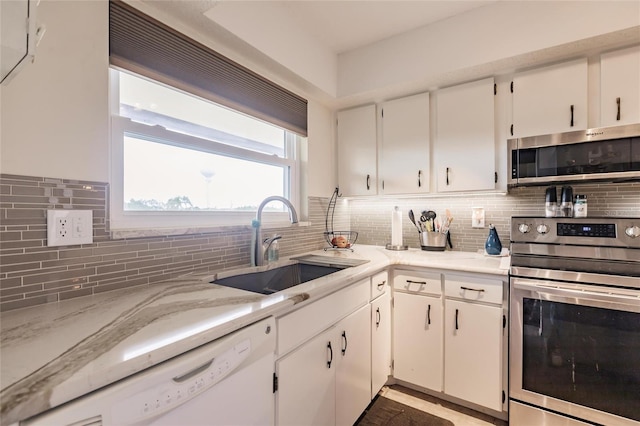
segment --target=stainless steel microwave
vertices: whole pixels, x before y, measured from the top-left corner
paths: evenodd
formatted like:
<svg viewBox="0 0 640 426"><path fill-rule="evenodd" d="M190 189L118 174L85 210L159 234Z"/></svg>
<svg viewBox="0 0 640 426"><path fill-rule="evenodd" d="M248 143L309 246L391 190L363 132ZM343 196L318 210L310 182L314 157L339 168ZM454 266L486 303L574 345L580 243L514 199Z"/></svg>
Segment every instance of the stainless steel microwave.
<svg viewBox="0 0 640 426"><path fill-rule="evenodd" d="M551 183L602 181L617 181L640 180L640 124L598 128L556 134L508 139L508 154L509 186L543 185Z"/></svg>

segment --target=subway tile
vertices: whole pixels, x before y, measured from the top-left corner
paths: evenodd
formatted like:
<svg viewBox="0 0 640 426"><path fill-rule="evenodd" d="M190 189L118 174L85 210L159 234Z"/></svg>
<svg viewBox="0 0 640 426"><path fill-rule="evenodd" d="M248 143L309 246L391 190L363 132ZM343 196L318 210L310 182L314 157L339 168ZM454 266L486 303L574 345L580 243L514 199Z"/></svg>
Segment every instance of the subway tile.
<svg viewBox="0 0 640 426"><path fill-rule="evenodd" d="M95 268L85 268L81 269L68 271L68 270L56 272L52 272L43 274L37 274L25 276L23 279L23 284L25 285L35 283L44 283L54 281L64 280L84 277L85 276L95 275Z"/></svg>
<svg viewBox="0 0 640 426"><path fill-rule="evenodd" d="M62 280L46 283L43 284L43 290L47 290L59 288L82 288L83 284L87 283L88 279L85 277L80 277L82 278L77 278L69 280Z"/></svg>
<svg viewBox="0 0 640 426"><path fill-rule="evenodd" d="M113 283L105 284L100 284L93 288L94 294L102 293L108 291L112 291L112 290L128 288L136 286L144 285L148 285L148 281L145 277L140 279L135 279L124 281L117 281Z"/></svg>
<svg viewBox="0 0 640 426"><path fill-rule="evenodd" d="M34 293L43 290L42 284L35 284L31 285L17 287L14 287L0 290L0 297L3 298L6 296L11 296L19 294L23 294Z"/></svg>
<svg viewBox="0 0 640 426"><path fill-rule="evenodd" d="M23 263L9 264L4 263L4 255L1 260L3 261L0 265L0 273L4 274L13 275L21 275L28 272L33 271L40 270L41 266L40 262Z"/></svg>
<svg viewBox="0 0 640 426"><path fill-rule="evenodd" d="M59 293L59 301L71 299L83 296L87 296L93 294L93 292L92 288L84 288L80 289L75 289L67 291L63 291Z"/></svg>
<svg viewBox="0 0 640 426"><path fill-rule="evenodd" d="M31 297L23 299L13 301L5 302L0 303L0 312L39 305L56 302L58 301L57 294L51 295L44 295L37 297Z"/></svg>
<svg viewBox="0 0 640 426"><path fill-rule="evenodd" d="M6 289L16 287L21 287L22 285L22 278L20 277L6 278L7 277L0 279L0 289Z"/></svg>

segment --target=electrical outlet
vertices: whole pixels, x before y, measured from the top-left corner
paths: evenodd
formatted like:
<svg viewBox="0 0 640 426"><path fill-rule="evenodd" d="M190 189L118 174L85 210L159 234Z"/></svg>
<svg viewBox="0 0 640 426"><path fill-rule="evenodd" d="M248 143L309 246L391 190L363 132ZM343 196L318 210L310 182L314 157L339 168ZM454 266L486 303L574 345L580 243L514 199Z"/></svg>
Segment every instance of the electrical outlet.
<svg viewBox="0 0 640 426"><path fill-rule="evenodd" d="M93 214L92 210L47 210L47 246L60 246L69 245L88 244L93 242Z"/></svg>
<svg viewBox="0 0 640 426"><path fill-rule="evenodd" d="M472 228L484 228L485 226L485 213L484 208L480 207L473 207L472 210Z"/></svg>

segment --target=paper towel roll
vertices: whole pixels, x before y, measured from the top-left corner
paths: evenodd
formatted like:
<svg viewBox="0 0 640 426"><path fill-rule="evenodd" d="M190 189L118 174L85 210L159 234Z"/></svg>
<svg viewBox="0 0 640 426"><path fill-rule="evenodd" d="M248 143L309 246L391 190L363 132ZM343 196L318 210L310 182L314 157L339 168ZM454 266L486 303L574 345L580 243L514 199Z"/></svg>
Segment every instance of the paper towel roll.
<svg viewBox="0 0 640 426"><path fill-rule="evenodd" d="M392 212L392 230L391 244L394 246L403 246L402 237L402 212L397 205Z"/></svg>

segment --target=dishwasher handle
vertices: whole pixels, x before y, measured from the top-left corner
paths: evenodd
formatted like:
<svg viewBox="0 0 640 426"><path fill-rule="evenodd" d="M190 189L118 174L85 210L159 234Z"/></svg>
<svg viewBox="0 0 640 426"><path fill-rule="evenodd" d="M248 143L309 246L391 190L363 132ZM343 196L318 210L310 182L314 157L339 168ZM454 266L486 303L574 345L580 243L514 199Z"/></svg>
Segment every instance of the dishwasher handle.
<svg viewBox="0 0 640 426"><path fill-rule="evenodd" d="M173 377L172 380L177 383L181 383L199 374L209 368L213 362L214 359L212 359L186 373L178 376Z"/></svg>

